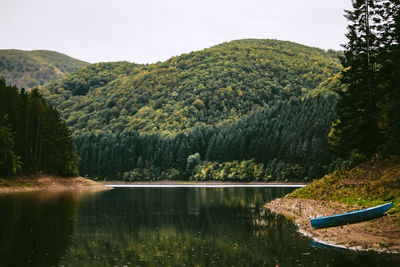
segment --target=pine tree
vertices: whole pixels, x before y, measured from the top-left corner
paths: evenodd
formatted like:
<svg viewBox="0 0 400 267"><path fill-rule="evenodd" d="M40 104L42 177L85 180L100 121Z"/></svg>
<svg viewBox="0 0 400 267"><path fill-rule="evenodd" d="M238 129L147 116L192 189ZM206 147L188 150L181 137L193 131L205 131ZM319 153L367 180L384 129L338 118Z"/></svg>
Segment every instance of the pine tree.
<svg viewBox="0 0 400 267"><path fill-rule="evenodd" d="M14 152L14 139L9 126L2 125L2 120L0 117L0 176L7 176L16 175L21 168L21 164L18 157Z"/></svg>
<svg viewBox="0 0 400 267"><path fill-rule="evenodd" d="M369 156L375 152L382 142L382 137L380 133L377 120L378 116L377 104L380 96L378 86L376 74L377 72L376 67L378 63L378 54L380 45L380 41L377 35L377 26L374 22L378 15L376 11L376 3L381 1L365 0L353 0L353 10L347 10L345 16L350 22L347 35L348 43L344 45L345 50L342 62L344 69L342 72L342 83L348 85L347 90L339 91L340 98L337 104L337 119L333 126L330 136L330 142L335 151L341 156L348 157L352 154L358 153Z"/></svg>
<svg viewBox="0 0 400 267"><path fill-rule="evenodd" d="M0 79L0 169L0 173L6 176L18 174L19 169L21 173L34 173L38 171L43 171L49 173L63 175L76 175L78 158L65 123L61 121L58 112L49 104L45 100L39 93L37 88L28 93L24 90L20 90L16 87L6 86L4 79Z"/></svg>
<svg viewBox="0 0 400 267"><path fill-rule="evenodd" d="M384 49L382 53L383 62L383 66L380 72L380 80L384 93L381 103L378 104L381 109L381 115L380 126L385 138L383 148L386 153L400 155L400 0L391 0L389 1L385 1L381 12L385 19L382 23L382 26L385 34L382 36L386 40Z"/></svg>
<svg viewBox="0 0 400 267"><path fill-rule="evenodd" d="M181 170L185 170L187 161L187 157L188 157L190 153L189 151L189 147L186 140L184 139L183 138L179 148L177 152L177 157L176 161L178 169Z"/></svg>

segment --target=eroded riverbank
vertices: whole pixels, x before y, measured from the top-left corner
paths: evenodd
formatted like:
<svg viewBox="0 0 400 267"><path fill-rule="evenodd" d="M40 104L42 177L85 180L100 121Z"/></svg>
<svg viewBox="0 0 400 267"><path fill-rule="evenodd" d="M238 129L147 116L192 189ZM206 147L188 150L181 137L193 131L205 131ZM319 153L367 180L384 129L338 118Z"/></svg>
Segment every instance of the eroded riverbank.
<svg viewBox="0 0 400 267"><path fill-rule="evenodd" d="M31 176L21 177L10 179L4 179L0 178L0 193L19 192L37 191L41 190L62 191L94 191L109 190L111 187L107 187L100 183L81 177L60 177L48 175L40 175L38 176Z"/></svg>
<svg viewBox="0 0 400 267"><path fill-rule="evenodd" d="M266 204L265 207L276 213L282 214L296 223L301 233L312 238L316 241L329 245L341 247L359 251L371 251L400 254L400 224L397 220L397 217L389 213L385 216L368 221L340 226L327 228L317 229L312 228L310 224L310 218L318 216L325 216L363 208L357 205L351 205L330 201L305 199L291 198L284 197Z"/></svg>

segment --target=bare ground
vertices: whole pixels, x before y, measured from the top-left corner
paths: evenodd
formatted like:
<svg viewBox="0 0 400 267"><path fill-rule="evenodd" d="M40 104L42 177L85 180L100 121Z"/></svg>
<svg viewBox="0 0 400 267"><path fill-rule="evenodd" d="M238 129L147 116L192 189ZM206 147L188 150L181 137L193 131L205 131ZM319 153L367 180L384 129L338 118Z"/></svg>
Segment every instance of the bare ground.
<svg viewBox="0 0 400 267"><path fill-rule="evenodd" d="M60 177L42 174L37 176L29 176L21 177L10 179L4 179L0 178L0 193L16 192L35 191L41 190L56 191L98 191L111 189L102 184L82 177Z"/></svg>
<svg viewBox="0 0 400 267"><path fill-rule="evenodd" d="M310 218L318 216L325 216L363 208L356 205L348 205L336 202L306 199L285 198L278 199L266 204L265 207L276 213L281 214L294 221L299 226L299 232L314 239L316 241L330 245L342 247L354 250L365 251L373 251L397 254L400 254L400 223L397 216L390 214L369 221L328 228L316 229L312 228L310 224Z"/></svg>

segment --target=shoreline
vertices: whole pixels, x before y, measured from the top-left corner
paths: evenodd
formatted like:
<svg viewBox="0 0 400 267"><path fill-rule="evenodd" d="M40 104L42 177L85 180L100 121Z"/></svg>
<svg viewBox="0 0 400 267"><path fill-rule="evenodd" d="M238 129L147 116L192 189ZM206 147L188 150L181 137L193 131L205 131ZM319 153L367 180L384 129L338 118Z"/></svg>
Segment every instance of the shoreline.
<svg viewBox="0 0 400 267"><path fill-rule="evenodd" d="M128 186L133 185L147 185L145 186L169 185L173 186L180 185L197 185L214 186L212 185L223 186L231 185L238 186L243 186L241 185L250 186L255 185L275 186L279 187L280 186L284 187L285 186L302 187L307 185L306 183L296 182L285 183L281 182L273 182L251 181L247 182L237 181L217 181L213 180L207 181L191 181L169 180L165 180L143 181L131 181L133 182L125 181L116 180L118 181L109 180L111 181L96 181L99 183L106 185Z"/></svg>
<svg viewBox="0 0 400 267"><path fill-rule="evenodd" d="M5 193L40 191L69 191L73 192L90 191L96 191L109 190L115 187L194 187L192 186L201 187L293 187L297 188L306 186L306 183L294 182L288 183L273 181L275 182L251 181L247 182L241 181L191 181L169 180L137 181L127 182L129 181L95 181L82 177L65 177L43 174L35 175L9 178L9 179L0 178L0 194Z"/></svg>
<svg viewBox="0 0 400 267"><path fill-rule="evenodd" d="M0 178L0 194L7 193L25 192L40 191L63 191L80 192L89 191L93 192L98 191L108 190L113 189L100 183L87 179L83 177L63 177L51 175L43 174L38 175L18 177L7 179Z"/></svg>
<svg viewBox="0 0 400 267"><path fill-rule="evenodd" d="M298 228L298 231L305 236L312 238L316 242L329 246L357 251L361 251L396 254L400 254L400 225L390 213L378 218L367 221L333 227L316 229L311 227L310 222L310 218L318 216L325 216L363 208L357 205L348 205L331 201L305 199L291 198L284 197L265 204L265 208L269 209L273 212L283 215L294 222Z"/></svg>

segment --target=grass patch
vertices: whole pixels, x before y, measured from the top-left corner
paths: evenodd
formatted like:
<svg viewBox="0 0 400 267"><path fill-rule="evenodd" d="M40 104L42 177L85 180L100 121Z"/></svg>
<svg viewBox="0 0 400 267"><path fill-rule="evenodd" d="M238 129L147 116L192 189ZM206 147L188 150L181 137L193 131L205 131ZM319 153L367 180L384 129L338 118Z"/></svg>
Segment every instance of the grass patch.
<svg viewBox="0 0 400 267"><path fill-rule="evenodd" d="M305 187L296 190L287 196L291 198L304 198L320 200L328 200L340 202L348 204L358 204L366 207L370 207L388 202L393 202L393 206L389 211L390 214L396 214L396 217L400 218L400 159L397 157L383 159L379 158L375 158L352 169L341 169L327 175L321 179L313 182Z"/></svg>

